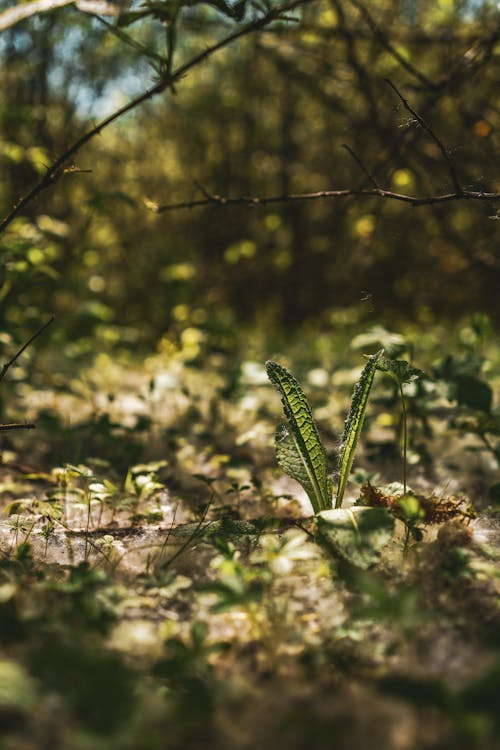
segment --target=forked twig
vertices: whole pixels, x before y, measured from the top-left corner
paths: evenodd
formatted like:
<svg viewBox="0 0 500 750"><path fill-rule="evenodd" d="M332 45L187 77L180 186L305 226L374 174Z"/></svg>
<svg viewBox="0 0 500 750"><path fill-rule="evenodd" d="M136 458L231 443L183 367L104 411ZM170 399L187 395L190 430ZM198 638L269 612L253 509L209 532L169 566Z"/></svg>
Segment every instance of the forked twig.
<svg viewBox="0 0 500 750"><path fill-rule="evenodd" d="M54 316L52 315L21 347L8 362L3 365L0 371L0 382L4 379L8 370L28 347L43 333L54 320ZM26 423L18 423L0 424L0 431L8 431L22 429L35 429L36 425L33 423L24 422Z"/></svg>
<svg viewBox="0 0 500 750"><path fill-rule="evenodd" d="M428 124L411 106L395 85L389 78L384 78L385 81L397 95L405 108L415 119L422 128L431 138L435 143L439 149L447 166L455 191L457 195L462 195L463 191L462 187L458 179L455 168L443 143Z"/></svg>
<svg viewBox="0 0 500 750"><path fill-rule="evenodd" d="M433 90L437 90L440 85L433 82L405 58L391 42L385 33L377 23L369 11L362 3L357 0L350 0L351 4L357 8L364 20L376 39L382 44L398 63L420 82L424 87Z"/></svg>
<svg viewBox="0 0 500 750"><path fill-rule="evenodd" d="M8 370L15 362L20 356L45 330L54 320L55 316L52 315L49 320L42 325L22 346L14 355L8 362L3 365L0 371L0 382L3 380Z"/></svg>
<svg viewBox="0 0 500 750"><path fill-rule="evenodd" d="M346 144L342 144L342 147L348 152L358 165L368 180L373 186L376 191L380 190L380 187L373 176L368 169L361 159L354 151L350 146Z"/></svg>
<svg viewBox="0 0 500 750"><path fill-rule="evenodd" d="M362 160L349 145L343 143L343 148L347 151L360 168L372 187L327 190L305 193L286 193L281 195L267 196L224 196L209 193L204 187L195 182L197 187L201 192L204 198L161 205L150 201L145 205L156 214L175 210L197 208L211 205L224 206L246 205L255 207L288 202L306 202L344 198L349 196L390 200L405 203L414 207L427 206L458 201L500 202L500 192L489 192L482 190L468 190L461 186L455 168L443 143L428 124L413 108L390 79L384 79L396 94L406 109L437 145L448 169L454 188L453 192L423 196L398 193L381 187Z"/></svg>
<svg viewBox="0 0 500 750"><path fill-rule="evenodd" d="M221 207L246 205L252 207L256 207L289 202L310 202L343 198L351 196L369 198L377 198L405 203L415 208L463 200L485 202L500 202L500 192L492 192L463 190L456 192L424 196L416 196L394 192L380 188L353 189L326 190L308 193L286 194L270 196L240 196L228 197L215 194L204 198L160 205L148 200L146 207L154 213L163 213L176 210L200 208L212 205Z"/></svg>

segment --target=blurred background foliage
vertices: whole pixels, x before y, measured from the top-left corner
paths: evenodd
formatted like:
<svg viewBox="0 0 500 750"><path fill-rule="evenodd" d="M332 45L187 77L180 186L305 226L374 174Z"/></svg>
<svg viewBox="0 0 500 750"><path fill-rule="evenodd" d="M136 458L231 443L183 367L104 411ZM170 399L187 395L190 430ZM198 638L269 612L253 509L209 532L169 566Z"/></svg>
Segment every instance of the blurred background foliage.
<svg viewBox="0 0 500 750"><path fill-rule="evenodd" d="M382 187L414 195L433 195L453 190L448 170L436 144L407 112L384 79L389 77L446 145L464 188L500 191L497 163L500 116L498 101L500 18L497 3L459 0L381 0L375 4L348 0L317 0L293 11L294 21L278 23L238 41L204 61L171 89L106 128L77 154L74 167L92 172L66 174L24 210L0 238L0 297L3 331L21 340L53 312L59 321L50 336L63 356L70 359L108 347L141 351L210 341L216 347L229 350L246 329L290 334L303 324L326 330L338 323L340 309L369 325L410 321L422 326L479 311L499 320L498 204L466 201L417 208L376 198L352 198L261 206L216 206L155 213L155 206L203 197L203 191L224 196L265 196L343 188L371 187L368 178L342 145L348 143ZM122 5L120 18L97 17L72 5L21 22L0 34L2 101L0 105L0 210L3 217L65 149L99 120L157 81L152 65L165 51L166 16L180 6L174 65L191 58L258 11L249 6L163 3ZM126 15L145 8L156 11L142 18ZM126 43L122 35L131 36L142 48Z"/></svg>

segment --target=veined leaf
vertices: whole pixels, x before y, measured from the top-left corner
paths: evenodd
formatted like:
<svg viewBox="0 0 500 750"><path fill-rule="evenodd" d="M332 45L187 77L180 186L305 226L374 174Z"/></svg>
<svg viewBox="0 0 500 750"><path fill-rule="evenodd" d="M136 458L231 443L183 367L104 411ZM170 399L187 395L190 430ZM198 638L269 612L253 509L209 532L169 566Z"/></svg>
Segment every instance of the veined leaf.
<svg viewBox="0 0 500 750"><path fill-rule="evenodd" d="M323 512L318 515L318 531L328 544L340 555L352 564L363 569L367 569L378 562L382 547L389 542L394 530L395 518L387 508L378 508L355 506L347 509L335 509Z"/></svg>
<svg viewBox="0 0 500 750"><path fill-rule="evenodd" d="M317 513L324 508L322 499L317 500L317 491L318 485L308 471L307 464L304 460L297 441L288 423L277 426L275 438L275 445L277 461L281 468L290 476L301 484L310 499L315 513ZM328 496L328 503L325 507L331 507L331 489Z"/></svg>
<svg viewBox="0 0 500 750"><path fill-rule="evenodd" d="M276 386L280 393L285 415L288 421L286 425L281 425L276 432L276 451L278 463L287 474L300 483L309 496L315 514L332 506L331 485L327 476L325 451L320 439L307 399L296 379L282 366L269 360L266 364L267 374L272 383Z"/></svg>
<svg viewBox="0 0 500 750"><path fill-rule="evenodd" d="M359 380L356 384L352 395L351 402L342 437L342 448L339 461L339 476L335 507L340 509L354 458L355 452L363 423L370 390L379 361L383 353L383 349L369 357L367 363L362 372Z"/></svg>

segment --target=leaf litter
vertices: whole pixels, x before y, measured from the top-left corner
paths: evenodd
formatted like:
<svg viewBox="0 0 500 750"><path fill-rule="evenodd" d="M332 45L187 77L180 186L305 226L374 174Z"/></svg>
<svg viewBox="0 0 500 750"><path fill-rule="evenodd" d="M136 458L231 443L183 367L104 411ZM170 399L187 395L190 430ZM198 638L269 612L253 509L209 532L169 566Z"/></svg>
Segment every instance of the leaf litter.
<svg viewBox="0 0 500 750"><path fill-rule="evenodd" d="M469 451L471 433L460 435L430 407L426 416L439 443L441 433L454 445L454 461L464 467L464 475L452 476L437 454L430 465L421 445L410 470L423 538L413 537L404 556L405 521L400 511L401 489L389 484L400 476L397 425L384 403L384 387L374 385L376 400L369 411L351 479L361 472L359 484L348 483L346 508L367 504L394 514L395 533L365 567L354 565L322 543L300 487L274 467L272 442L277 411L274 394L252 367L241 363L241 382L230 390L219 365L201 370L155 358L144 367L89 369L84 382L61 399L56 390L25 387L19 393L45 439L17 438L4 450L0 489L4 513L0 529L1 566L0 595L2 650L0 662L0 708L20 718L8 735L9 748L42 741L51 725L61 748L140 747L145 731L149 748L190 747L384 748L494 748L497 726L492 699L500 686L498 649L500 556L498 515L481 492L473 495L477 516L459 488L486 487L495 479L491 454ZM86 684L112 686L110 660L136 688L127 695L128 715L103 720L94 705L87 717L75 707L97 700L78 690L73 696L63 688L76 665L75 638L87 659L77 663ZM313 408L331 456L328 424L341 428L350 388L332 399L325 377L315 378ZM378 438L381 422L393 437L392 458ZM422 427L412 438L432 452L433 440ZM58 713L43 696L44 684L57 699ZM36 721L32 717L33 699L38 701Z"/></svg>

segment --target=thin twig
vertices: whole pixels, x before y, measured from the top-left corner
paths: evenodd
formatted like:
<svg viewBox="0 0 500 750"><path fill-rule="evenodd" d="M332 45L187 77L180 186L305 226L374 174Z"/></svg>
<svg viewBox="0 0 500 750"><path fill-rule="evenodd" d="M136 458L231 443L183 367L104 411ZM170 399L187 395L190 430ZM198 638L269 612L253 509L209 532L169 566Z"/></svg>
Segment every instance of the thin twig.
<svg viewBox="0 0 500 750"><path fill-rule="evenodd" d="M204 187L203 185L196 180L194 180L194 184L196 187L208 201L212 202L214 198L214 196L209 193Z"/></svg>
<svg viewBox="0 0 500 750"><path fill-rule="evenodd" d="M46 189L54 184L65 171L64 166L70 158L76 154L83 146L110 125L121 117L170 88L190 71L211 56L237 40L251 33L258 31L274 21L279 20L288 12L315 0L292 0L290 2L269 10L265 15L249 23L210 46L174 71L169 75L165 74L159 82L105 118L79 138L49 167L44 175L14 206L0 224L0 235L6 229L30 202L36 198Z"/></svg>
<svg viewBox="0 0 500 750"><path fill-rule="evenodd" d="M54 184L65 171L64 166L67 161L79 151L81 147L98 134L107 126L133 109L163 91L166 84L162 81L121 108L105 119L81 137L54 162L47 170L45 174L18 202L0 224L0 234L5 230L27 205L46 189Z"/></svg>
<svg viewBox="0 0 500 750"><path fill-rule="evenodd" d="M427 88L432 89L438 89L440 86L434 83L416 68L406 59L399 52L376 22L366 7L362 3L357 0L350 0L351 4L358 9L366 23L374 35L401 66Z"/></svg>
<svg viewBox="0 0 500 750"><path fill-rule="evenodd" d="M34 340L38 338L45 330L54 320L54 316L51 316L50 319L39 328L15 354L7 363L3 365L0 371L0 382L3 380L8 370L25 350L32 344Z"/></svg>
<svg viewBox="0 0 500 750"><path fill-rule="evenodd" d="M164 552L167 546L171 536L173 530L175 526L176 517L177 515L178 505L176 505L173 514L171 522L164 540L162 544L159 552L155 560L159 560L157 564L161 564L161 561L163 557Z"/></svg>
<svg viewBox="0 0 500 750"><path fill-rule="evenodd" d="M472 63L466 53L462 56L458 64L454 65L446 77L441 79L433 89L429 89L426 105L427 110L431 111L447 92L456 90L466 67L468 76L475 75L491 56L491 52L500 36L500 26L493 33L484 38L478 38L476 34L472 38L466 37L460 39L467 51L472 44L474 49L481 50L482 54L476 54ZM377 160L378 164L373 171L374 175L383 170L392 160L404 143L410 147L415 141L416 130L401 129L398 137L394 138L389 148L384 149L384 158ZM355 186L359 188L365 188L365 183ZM458 36L454 39L458 42ZM414 38L412 29L412 40Z"/></svg>
<svg viewBox="0 0 500 750"><path fill-rule="evenodd" d="M348 24L344 9L343 3L338 0L331 0L337 16L337 21L339 29L345 41L347 60L358 82L359 87L364 96L369 112L372 123L378 128L380 127L379 109L373 85L373 81L365 64L360 60L358 46L356 38Z"/></svg>
<svg viewBox="0 0 500 750"><path fill-rule="evenodd" d="M90 15L106 27L108 31L132 48L138 51L146 57L162 65L166 65L166 59L162 56L149 49L136 40L129 34L123 31L120 27L110 23L100 16L95 14Z"/></svg>
<svg viewBox="0 0 500 750"><path fill-rule="evenodd" d="M353 150L350 146L346 144L342 144L342 147L348 152L358 165L371 184L373 185L374 189L378 191L380 188L378 184L373 176L369 171L366 166L357 154Z"/></svg>
<svg viewBox="0 0 500 750"><path fill-rule="evenodd" d="M406 402L402 382L398 380L398 384L402 407L403 438L403 489L404 495L406 495L407 489L407 455L408 441L407 418Z"/></svg>
<svg viewBox="0 0 500 750"><path fill-rule="evenodd" d="M168 77L172 76L174 61L174 57L177 37L176 28L176 24L178 15L178 11L175 11L170 21L166 25L166 42L167 46L166 69L166 73ZM170 88L172 94L176 93L173 83Z"/></svg>
<svg viewBox="0 0 500 750"><path fill-rule="evenodd" d="M292 202L304 202L342 198L350 196L385 199L406 203L414 207L418 207L451 202L461 200L492 202L500 202L500 193L492 193L463 190L458 193L452 193L429 196L414 196L397 193L379 188L375 189L354 189L330 190L297 194L287 194L266 197L254 196L225 197L218 195L212 195L207 198L162 205L158 205L148 202L147 208L155 213L162 213L182 209L192 209L210 205L225 206L245 205L257 207L272 204Z"/></svg>
<svg viewBox="0 0 500 750"><path fill-rule="evenodd" d="M463 191L457 176L455 168L443 143L428 124L411 106L395 85L389 78L384 78L385 82L389 85L399 98L405 108L415 119L419 124L428 134L437 145L447 166L456 194L460 195Z"/></svg>
<svg viewBox="0 0 500 750"><path fill-rule="evenodd" d="M9 424L0 424L0 431L17 430L22 429L26 429L28 430L37 428L34 423L11 423Z"/></svg>

